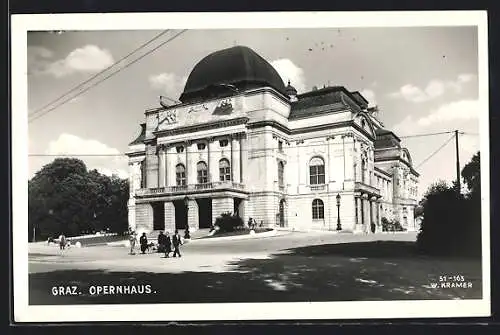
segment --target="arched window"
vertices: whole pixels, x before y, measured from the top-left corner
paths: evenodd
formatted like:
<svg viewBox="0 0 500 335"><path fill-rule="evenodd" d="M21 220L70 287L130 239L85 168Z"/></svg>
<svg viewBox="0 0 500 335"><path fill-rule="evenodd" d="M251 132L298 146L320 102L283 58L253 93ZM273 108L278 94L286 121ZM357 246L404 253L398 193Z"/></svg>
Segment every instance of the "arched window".
<svg viewBox="0 0 500 335"><path fill-rule="evenodd" d="M219 162L219 169L220 177L220 181L230 181L231 179L231 169L229 161L226 159L221 159Z"/></svg>
<svg viewBox="0 0 500 335"><path fill-rule="evenodd" d="M312 215L313 219L324 219L324 204L322 200L320 199L314 199L312 203Z"/></svg>
<svg viewBox="0 0 500 335"><path fill-rule="evenodd" d="M208 182L208 172L207 165L205 162L201 161L197 163L197 180L198 184L203 184Z"/></svg>
<svg viewBox="0 0 500 335"><path fill-rule="evenodd" d="M176 185L179 186L185 186L186 184L186 170L184 165L183 164L179 164L177 165L176 166Z"/></svg>
<svg viewBox="0 0 500 335"><path fill-rule="evenodd" d="M279 161L278 164L278 183L280 187L284 186L284 163L281 161Z"/></svg>
<svg viewBox="0 0 500 335"><path fill-rule="evenodd" d="M310 176L310 184L313 185L321 184L325 184L325 168L323 159L319 157L315 157L311 159L309 168Z"/></svg>

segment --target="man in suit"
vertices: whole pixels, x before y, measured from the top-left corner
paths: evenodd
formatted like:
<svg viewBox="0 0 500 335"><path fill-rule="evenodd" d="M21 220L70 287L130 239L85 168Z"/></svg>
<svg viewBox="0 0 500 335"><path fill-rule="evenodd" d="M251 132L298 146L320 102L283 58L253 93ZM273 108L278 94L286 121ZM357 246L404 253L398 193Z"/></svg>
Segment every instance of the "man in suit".
<svg viewBox="0 0 500 335"><path fill-rule="evenodd" d="M172 250L172 242L171 238L168 231L167 233L166 231L165 240L165 248L164 250L165 254L165 258L168 258L170 253Z"/></svg>
<svg viewBox="0 0 500 335"><path fill-rule="evenodd" d="M174 249L173 257L176 257L177 254L180 258L181 256L179 248L182 243L181 237L179 234L178 230L176 230L174 235L172 238L172 242Z"/></svg>

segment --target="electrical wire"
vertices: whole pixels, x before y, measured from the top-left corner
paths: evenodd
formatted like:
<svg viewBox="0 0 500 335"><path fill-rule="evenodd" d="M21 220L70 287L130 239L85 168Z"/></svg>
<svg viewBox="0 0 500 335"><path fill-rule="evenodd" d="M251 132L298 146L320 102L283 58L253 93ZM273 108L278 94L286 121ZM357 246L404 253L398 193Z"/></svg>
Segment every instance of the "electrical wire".
<svg viewBox="0 0 500 335"><path fill-rule="evenodd" d="M47 110L35 116L27 122L30 123L47 114L63 105L77 97L86 92L92 88L105 81L113 76L118 73L129 67L150 54L154 52L166 44L170 42L178 37L182 34L188 30L186 29L181 31L172 37L142 55L124 66L116 71L105 77L99 81L81 91L68 99L63 100L62 102Z"/></svg>
<svg viewBox="0 0 500 335"><path fill-rule="evenodd" d="M419 164L414 168L417 169L420 167L435 155L447 145L455 136L453 135L447 140L435 151L426 158Z"/></svg>
<svg viewBox="0 0 500 335"><path fill-rule="evenodd" d="M81 83L64 93L62 95L43 106L30 113L29 116L33 116L39 112L54 104L86 84L90 82L108 70L114 67L122 62L137 52L153 42L168 32L171 29L167 29L157 35L151 39L147 41L132 51L117 61L100 71Z"/></svg>

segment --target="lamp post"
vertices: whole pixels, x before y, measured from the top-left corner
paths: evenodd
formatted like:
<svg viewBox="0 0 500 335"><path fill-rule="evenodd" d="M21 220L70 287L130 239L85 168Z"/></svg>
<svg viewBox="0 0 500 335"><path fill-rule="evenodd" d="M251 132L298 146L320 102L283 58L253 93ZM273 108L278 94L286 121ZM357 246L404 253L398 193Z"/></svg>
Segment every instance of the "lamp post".
<svg viewBox="0 0 500 335"><path fill-rule="evenodd" d="M189 200L188 196L185 196L183 201L186 208L186 225L184 238L186 239L190 239L189 228L189 218L188 214L189 208Z"/></svg>
<svg viewBox="0 0 500 335"><path fill-rule="evenodd" d="M340 202L341 198L340 194L337 194L336 199L337 208L338 212L337 219L337 229L335 230L339 231L342 230L340 216Z"/></svg>

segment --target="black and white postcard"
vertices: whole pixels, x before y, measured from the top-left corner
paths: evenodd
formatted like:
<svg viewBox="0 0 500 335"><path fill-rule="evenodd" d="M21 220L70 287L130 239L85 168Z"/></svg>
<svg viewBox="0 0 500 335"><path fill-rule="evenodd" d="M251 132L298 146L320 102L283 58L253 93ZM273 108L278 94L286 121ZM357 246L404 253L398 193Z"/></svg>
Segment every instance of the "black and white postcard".
<svg viewBox="0 0 500 335"><path fill-rule="evenodd" d="M16 15L12 17L12 106L14 315L17 322L106 321L267 320L472 317L490 316L490 286L487 13L476 11L423 12L167 13Z"/></svg>

